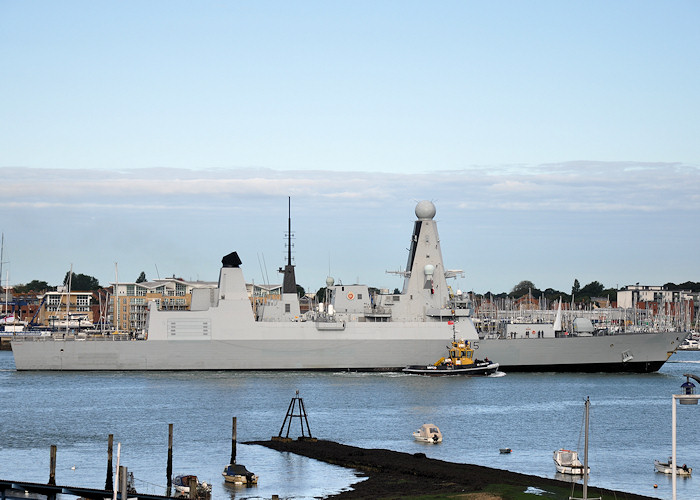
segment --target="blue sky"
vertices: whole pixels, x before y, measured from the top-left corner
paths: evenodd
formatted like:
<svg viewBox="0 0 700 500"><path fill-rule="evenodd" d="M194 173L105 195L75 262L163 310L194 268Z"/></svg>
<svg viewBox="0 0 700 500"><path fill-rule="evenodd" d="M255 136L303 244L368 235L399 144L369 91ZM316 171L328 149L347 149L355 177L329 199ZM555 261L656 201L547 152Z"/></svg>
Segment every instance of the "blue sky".
<svg viewBox="0 0 700 500"><path fill-rule="evenodd" d="M393 288L401 282L383 271L404 266L416 200L434 199L447 267L465 269L459 288L478 291L507 291L524 278L540 286L569 290L575 277L583 284L597 279L607 285L699 280L696 264L700 202L700 39L698 2L467 2L270 2L28 2L0 0L0 95L0 229L6 235L4 272L14 284L40 278L57 284L73 262L75 272L96 276L104 284L114 279L114 262L119 262L120 279L135 279L139 272L216 280L221 255L238 249L248 278L262 281L265 267L272 282L284 254L287 198L291 194L298 282L310 290L321 287L329 271L338 279Z"/></svg>

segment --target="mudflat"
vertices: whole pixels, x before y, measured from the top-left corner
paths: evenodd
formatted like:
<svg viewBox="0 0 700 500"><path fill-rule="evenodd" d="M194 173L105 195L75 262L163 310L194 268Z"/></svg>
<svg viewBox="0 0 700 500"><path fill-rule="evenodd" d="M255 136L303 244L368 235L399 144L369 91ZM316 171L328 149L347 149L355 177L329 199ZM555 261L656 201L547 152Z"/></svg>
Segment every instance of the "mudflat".
<svg viewBox="0 0 700 500"><path fill-rule="evenodd" d="M283 452L289 452L337 465L354 469L368 478L354 485L351 489L329 498L344 500L355 499L390 499L416 497L423 495L452 495L475 500L489 500L503 498L485 490L493 484L514 486L523 493L528 487L546 491L572 490L568 482L475 465L455 463L426 458L423 453L411 454L382 449L367 449L345 445L329 440L301 440L281 441L277 440L247 442ZM630 493L594 488L589 486L589 496L607 496L621 500L646 500L654 498ZM547 498L559 498L554 493ZM577 496L582 493L577 485Z"/></svg>

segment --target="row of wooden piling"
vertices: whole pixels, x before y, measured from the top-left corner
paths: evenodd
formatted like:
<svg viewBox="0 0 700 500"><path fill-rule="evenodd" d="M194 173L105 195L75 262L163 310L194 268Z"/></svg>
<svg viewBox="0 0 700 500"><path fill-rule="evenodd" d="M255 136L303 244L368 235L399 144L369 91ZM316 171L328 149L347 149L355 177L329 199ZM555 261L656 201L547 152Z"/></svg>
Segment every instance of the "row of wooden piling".
<svg viewBox="0 0 700 500"><path fill-rule="evenodd" d="M108 450L107 470L105 484L105 491L114 491L113 478L113 450L114 438L113 434L109 434L108 439ZM169 424L168 450L167 467L167 496L170 497L172 490L172 471L173 449L173 424ZM56 486L57 449L57 445L51 445L50 450L50 467L48 485ZM119 471L118 478L120 478L118 491L125 493L127 488L127 467L123 466L118 466ZM235 416L234 418L234 425L232 457L235 457L235 448L236 444L235 435ZM196 495L196 488L190 488L190 496L194 498L192 492ZM126 496L121 497L126 499Z"/></svg>
<svg viewBox="0 0 700 500"><path fill-rule="evenodd" d="M167 465L166 471L167 479L167 496L171 497L172 487L173 437L173 424L170 423L168 433L168 442ZM105 490L110 491L114 491L113 476L113 456L114 438L113 434L109 434L108 439L108 450L107 470L105 484ZM57 445L51 445L50 450L50 468L48 485L56 486ZM237 418L233 417L232 427L231 464L236 464L237 434ZM119 490L126 492L127 468L119 465L119 472L118 476L120 479ZM196 484L194 488L190 487L190 496L196 495ZM126 499L126 496L121 497Z"/></svg>
<svg viewBox="0 0 700 500"><path fill-rule="evenodd" d="M275 440L290 440L289 435L292 419L299 418L301 426L301 435L299 439L316 441L311 435L306 411L302 400L297 389L296 395L291 401L278 435L271 438ZM173 424L170 423L168 433L168 448L166 473L167 477L167 496L171 497L172 487L173 436ZM108 435L108 458L105 491L114 491L113 478L113 434ZM127 468L119 465L119 453L117 461L119 484L119 490L122 494L122 498L127 498ZM57 445L51 445L50 464L50 471L48 485L56 486L56 467ZM232 439L230 464L236 464L237 432L237 417L233 416L232 425ZM193 488L190 484L190 498L196 498L197 491L196 483ZM286 425L286 436L282 436ZM306 424L306 433L303 425ZM294 412L298 407L298 413Z"/></svg>

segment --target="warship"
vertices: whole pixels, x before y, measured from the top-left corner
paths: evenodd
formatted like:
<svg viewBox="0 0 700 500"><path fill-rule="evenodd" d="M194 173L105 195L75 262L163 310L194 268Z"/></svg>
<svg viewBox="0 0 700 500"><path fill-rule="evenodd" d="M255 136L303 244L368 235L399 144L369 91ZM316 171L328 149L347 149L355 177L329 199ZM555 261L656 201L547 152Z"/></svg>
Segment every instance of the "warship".
<svg viewBox="0 0 700 500"><path fill-rule="evenodd" d="M435 215L435 204L422 200L415 207L415 219L405 271L400 272L404 279L401 293L382 293L361 284L343 285L328 277L326 299L312 311L301 313L290 248L279 299L270 300L254 309L247 291L240 258L236 251L224 256L216 289L193 289L191 308L186 311L159 310L155 302L149 302L144 340L115 340L118 336L84 337L60 336L14 338L12 346L16 370L305 370L400 371L408 365L421 365L440 357L453 340L455 330L476 349L479 358L488 358L500 364L500 371L610 371L653 372L661 367L687 335L682 332L666 331L595 336L540 337L480 336L472 321L471 304L466 294L452 292L446 281L464 273L444 268Z"/></svg>

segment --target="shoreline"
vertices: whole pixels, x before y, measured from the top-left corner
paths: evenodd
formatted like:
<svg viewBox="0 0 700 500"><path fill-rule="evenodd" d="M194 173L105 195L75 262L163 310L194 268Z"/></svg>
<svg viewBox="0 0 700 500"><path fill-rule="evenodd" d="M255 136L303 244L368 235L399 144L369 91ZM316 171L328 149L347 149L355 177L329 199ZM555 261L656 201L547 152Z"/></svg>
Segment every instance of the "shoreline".
<svg viewBox="0 0 700 500"><path fill-rule="evenodd" d="M552 494L546 498L567 498L571 490L571 483L563 481L476 465L447 462L442 460L427 458L423 453L411 454L383 449L365 449L325 440L303 439L291 440L252 441L244 443L263 446L280 452L289 452L343 467L354 469L368 478L354 484L346 491L326 497L337 500L346 500L435 496L450 496L471 497L475 494L480 498L500 499L504 497L494 492L493 485L500 485L522 493L529 488L536 488ZM599 496L603 495L620 500L649 500L655 498L636 494L593 487L589 485L589 495ZM577 485L577 494L580 494L580 485Z"/></svg>

